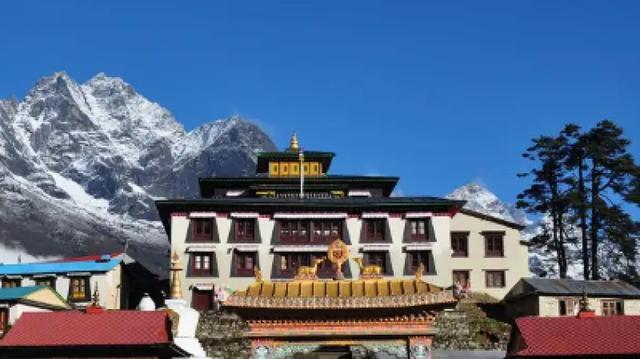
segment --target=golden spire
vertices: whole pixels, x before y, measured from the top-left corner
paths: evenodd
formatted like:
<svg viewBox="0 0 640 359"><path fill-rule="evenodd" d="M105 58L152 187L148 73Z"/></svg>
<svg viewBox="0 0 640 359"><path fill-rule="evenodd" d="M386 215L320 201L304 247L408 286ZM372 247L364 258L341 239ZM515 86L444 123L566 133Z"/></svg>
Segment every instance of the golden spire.
<svg viewBox="0 0 640 359"><path fill-rule="evenodd" d="M94 292L92 298L92 306L97 307L101 306L100 305L100 300L98 288L98 284L96 281L96 284Z"/></svg>
<svg viewBox="0 0 640 359"><path fill-rule="evenodd" d="M298 152L299 150L299 145L297 135L295 131L292 134L290 141L290 145L288 149L288 151L293 152Z"/></svg>
<svg viewBox="0 0 640 359"><path fill-rule="evenodd" d="M170 295L170 299L183 299L181 287L180 276L179 272L182 271L182 267L180 265L180 258L177 253L174 251L171 262L171 267L170 269L172 273L171 282Z"/></svg>

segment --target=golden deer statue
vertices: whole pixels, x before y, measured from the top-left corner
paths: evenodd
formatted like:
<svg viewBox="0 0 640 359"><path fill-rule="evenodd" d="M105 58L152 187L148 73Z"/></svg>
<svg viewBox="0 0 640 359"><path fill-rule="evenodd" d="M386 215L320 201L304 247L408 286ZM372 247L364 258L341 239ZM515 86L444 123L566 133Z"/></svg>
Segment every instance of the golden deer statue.
<svg viewBox="0 0 640 359"><path fill-rule="evenodd" d="M371 277L377 277L381 275L382 273L382 269L380 266L376 265L366 265L366 267L363 263L363 258L361 257L357 257L353 259L357 264L360 270L360 276Z"/></svg>
<svg viewBox="0 0 640 359"><path fill-rule="evenodd" d="M326 257L312 259L311 266L298 266L297 271L296 279L317 279L317 271L319 264L323 263L326 259Z"/></svg>

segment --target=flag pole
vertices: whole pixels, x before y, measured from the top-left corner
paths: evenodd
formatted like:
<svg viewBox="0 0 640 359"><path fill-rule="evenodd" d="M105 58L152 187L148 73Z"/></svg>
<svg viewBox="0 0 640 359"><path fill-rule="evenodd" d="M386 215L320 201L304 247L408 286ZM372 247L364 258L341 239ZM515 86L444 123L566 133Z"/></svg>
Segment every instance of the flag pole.
<svg viewBox="0 0 640 359"><path fill-rule="evenodd" d="M304 197L304 165L304 154L302 149L299 150L300 172L300 198L303 199Z"/></svg>

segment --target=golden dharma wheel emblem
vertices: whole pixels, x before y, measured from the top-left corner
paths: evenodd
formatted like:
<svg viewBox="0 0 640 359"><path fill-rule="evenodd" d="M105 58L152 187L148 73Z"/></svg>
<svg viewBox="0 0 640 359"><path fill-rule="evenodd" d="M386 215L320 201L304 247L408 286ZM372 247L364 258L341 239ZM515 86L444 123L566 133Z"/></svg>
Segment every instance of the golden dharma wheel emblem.
<svg viewBox="0 0 640 359"><path fill-rule="evenodd" d="M335 266L336 272L336 277L339 279L343 278L342 266L349 258L349 249L347 245L340 239L336 239L328 245L327 257L330 262Z"/></svg>

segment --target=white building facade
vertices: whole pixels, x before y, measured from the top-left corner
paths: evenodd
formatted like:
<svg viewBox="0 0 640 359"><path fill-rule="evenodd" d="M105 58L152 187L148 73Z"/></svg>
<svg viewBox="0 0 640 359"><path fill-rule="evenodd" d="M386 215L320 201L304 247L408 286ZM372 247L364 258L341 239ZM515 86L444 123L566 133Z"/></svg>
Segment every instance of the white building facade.
<svg viewBox="0 0 640 359"><path fill-rule="evenodd" d="M345 278L360 278L360 268L354 259L361 258L362 264L379 266L384 276L400 278L413 276L420 264L425 266L425 281L447 288L455 284L466 289L482 291L500 299L520 277L528 275L527 245L521 241L519 231L521 227L515 224L463 210L464 201L430 197L390 197L399 178L374 176L339 176L326 174L334 154L326 152L302 152L294 141L287 151L259 154L256 175L248 177L215 177L200 180L201 199L157 201L157 205L171 244L172 253L177 253L185 270L181 288L189 304L198 309L211 309L216 299L223 300L227 291L246 287L254 281L254 269L259 268L262 276L274 281L293 278L300 266L312 266L314 259L323 259L331 241L340 240L347 244L352 259L343 265L342 271ZM333 278L337 273L327 260L318 265L317 272L321 278Z"/></svg>

